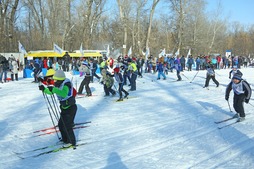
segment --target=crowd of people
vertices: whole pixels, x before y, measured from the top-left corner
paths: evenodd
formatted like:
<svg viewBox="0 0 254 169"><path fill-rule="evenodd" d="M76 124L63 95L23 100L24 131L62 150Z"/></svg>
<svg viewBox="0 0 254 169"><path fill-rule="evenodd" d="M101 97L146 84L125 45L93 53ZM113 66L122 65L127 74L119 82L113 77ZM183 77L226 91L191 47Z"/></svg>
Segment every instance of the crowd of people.
<svg viewBox="0 0 254 169"><path fill-rule="evenodd" d="M4 56L0 55L0 83L5 83L9 81L18 81L18 72L22 70L22 64L20 64L19 59L16 59L12 54L7 60Z"/></svg>
<svg viewBox="0 0 254 169"><path fill-rule="evenodd" d="M176 71L177 81L182 81L181 72L184 71L192 71L193 65L194 63L197 71L202 70L206 70L207 72L204 88L208 88L210 79L212 79L218 88L219 84L215 77L215 70L218 69L232 68L229 72L229 78L233 80L228 84L225 94L225 98L228 102L230 91L233 90L234 92L233 106L236 112L235 118L236 116L239 122L243 121L245 117L243 102L248 103L251 96L251 88L247 81L242 79L242 72L239 70L242 65L246 66L245 60L238 56L232 57L230 56L226 58L218 56L214 57L210 56L197 56L194 60L194 57L190 56L188 58L176 56L177 57L163 56L158 58L151 55L146 61L142 56L136 57L120 56L115 60L111 57L103 57L98 60L97 59L89 58L71 59L67 51L62 59L57 61L52 61L51 58L37 59L30 61L29 68L33 70L34 74L34 82L43 82L39 85L39 89L45 94L51 95L56 94L60 104L60 116L58 123L61 135L61 141L75 147L76 141L74 133L72 128L77 110L76 101L76 96L83 96L90 97L93 95L91 90L89 84L94 82L94 78L97 78L99 83L101 83L106 97L111 95L114 96L118 93L119 97L118 101L122 101L130 95L130 92L135 92L137 88L136 80L143 77L143 73L157 73L157 80L160 80L162 76L165 81L167 78L168 72ZM1 60L1 76L8 70L12 72L11 80L18 80L17 72L19 67L18 63L15 59L11 58L8 60ZM64 74L71 70L79 71L83 79L78 89L74 89L72 82ZM42 68L46 68L47 72L45 76L41 75ZM96 69L100 69L100 75L96 74ZM129 90L124 89L129 85ZM119 85L117 89L115 82Z"/></svg>

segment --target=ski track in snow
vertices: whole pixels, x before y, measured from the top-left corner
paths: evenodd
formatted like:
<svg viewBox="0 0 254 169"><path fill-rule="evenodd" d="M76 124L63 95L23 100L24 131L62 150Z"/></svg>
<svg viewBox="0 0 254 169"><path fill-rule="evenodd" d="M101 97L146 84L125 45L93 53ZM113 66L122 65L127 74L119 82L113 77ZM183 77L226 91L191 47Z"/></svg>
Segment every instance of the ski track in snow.
<svg viewBox="0 0 254 169"><path fill-rule="evenodd" d="M10 85L14 83L19 84L19 88L15 89L19 93L15 96L0 94L0 97L5 97L6 101L15 99L19 100L27 97L27 102L17 102L16 107L9 108L7 104L0 103L5 111L0 117L0 128L5 132L1 132L0 149L7 152L0 155L1 160L0 164L2 169L31 168L37 165L37 168L65 168L74 165L70 168L105 168L129 169L144 168L152 169L189 168L193 169L214 168L254 168L253 151L254 143L252 106L245 104L246 113L251 114L246 116L246 121L218 130L217 127L225 125L233 121L217 124L213 122L222 120L233 115L224 99L225 88L229 82L228 75L229 70L217 70L216 79L221 83L217 89L211 79L208 91L202 88L206 71L200 71L191 84L187 78L192 79L197 71L184 71L183 81L174 83L170 81L176 79L176 73L169 73L166 80L155 80L158 74L144 74L143 78L137 78L137 92L130 92L130 97L135 95L135 98L127 99L123 102L113 103L119 96L104 98L101 84L95 83L90 84L95 90L96 97L76 99L81 113L77 113L78 121L92 121L89 128L85 128L75 132L77 139L89 144L78 148L74 151L67 150L35 158L22 160L14 154L12 148L16 146L16 152L27 151L55 143L56 136L48 135L33 139L16 139L15 135L27 133L45 127L49 127L49 119L43 98L39 92L37 84L30 83L30 79L23 79L17 82L10 82ZM246 72L254 69L241 69L249 82L254 83L251 73ZM11 92L14 88L3 84L1 91L6 88L6 92ZM31 93L27 95L27 90L22 90L22 86L30 87ZM23 154L30 156L44 151ZM230 104L232 104L233 93L231 91ZM29 115L26 117L20 113L21 108L23 113ZM38 111L31 113L35 106ZM79 84L82 79L78 78ZM123 87L128 90L128 86ZM232 110L234 105L230 105ZM14 118L19 124L15 123Z"/></svg>

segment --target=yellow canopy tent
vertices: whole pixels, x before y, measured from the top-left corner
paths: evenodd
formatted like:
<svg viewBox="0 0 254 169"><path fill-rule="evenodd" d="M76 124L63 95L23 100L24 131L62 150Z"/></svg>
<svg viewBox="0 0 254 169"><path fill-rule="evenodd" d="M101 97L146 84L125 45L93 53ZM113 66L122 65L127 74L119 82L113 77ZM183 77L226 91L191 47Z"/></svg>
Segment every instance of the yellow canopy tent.
<svg viewBox="0 0 254 169"><path fill-rule="evenodd" d="M24 56L26 57L24 58L35 57L40 57L38 58L43 57L64 57L62 56L66 53L65 52L61 54L55 53L57 52L49 51L43 51L39 52L28 52L28 54ZM92 52L94 53L84 53L84 56L83 57L102 57L102 54L101 54L97 52ZM81 55L81 53L69 53L70 57L82 57Z"/></svg>

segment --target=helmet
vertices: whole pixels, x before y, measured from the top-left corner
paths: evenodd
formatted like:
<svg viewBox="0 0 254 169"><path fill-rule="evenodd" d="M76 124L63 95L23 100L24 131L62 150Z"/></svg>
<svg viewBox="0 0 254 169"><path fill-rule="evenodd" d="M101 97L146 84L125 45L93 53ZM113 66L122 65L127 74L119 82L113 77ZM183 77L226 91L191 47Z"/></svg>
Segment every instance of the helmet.
<svg viewBox="0 0 254 169"><path fill-rule="evenodd" d="M55 70L53 69L48 69L46 75L47 77L52 76L55 74Z"/></svg>

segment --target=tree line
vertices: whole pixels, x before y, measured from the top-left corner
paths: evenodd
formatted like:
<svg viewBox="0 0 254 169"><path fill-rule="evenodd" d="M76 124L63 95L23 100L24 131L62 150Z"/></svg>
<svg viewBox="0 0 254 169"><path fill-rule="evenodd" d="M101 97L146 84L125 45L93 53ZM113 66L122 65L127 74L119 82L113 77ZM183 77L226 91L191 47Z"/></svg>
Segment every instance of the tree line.
<svg viewBox="0 0 254 169"><path fill-rule="evenodd" d="M206 12L207 0L118 0L114 1L108 0L0 0L0 52L18 52L18 41L21 42L27 51L38 50L53 50L53 43L57 44L65 50L69 51L78 50L82 42L84 49L105 49L109 44L111 53L115 57L121 54L125 55L131 46L134 55L140 55L150 48L150 54L157 56L164 47L168 53L174 53L179 49L181 55L186 55L190 48L193 55L201 55L215 53L225 54L225 50L232 50L233 54L238 55L254 55L254 25L244 25L237 22L230 23L223 15L223 7L219 2L215 10Z"/></svg>

